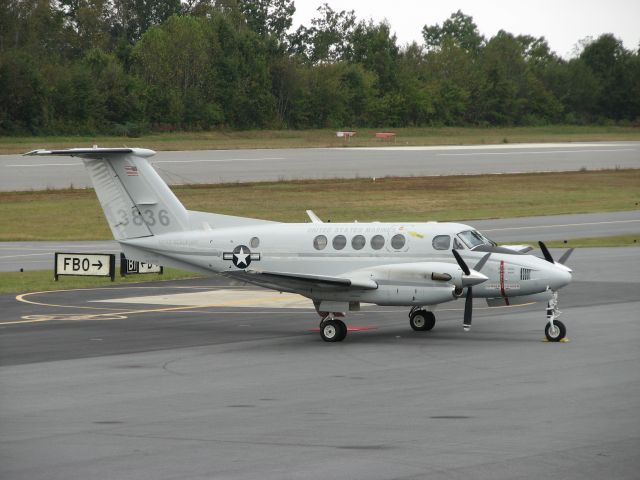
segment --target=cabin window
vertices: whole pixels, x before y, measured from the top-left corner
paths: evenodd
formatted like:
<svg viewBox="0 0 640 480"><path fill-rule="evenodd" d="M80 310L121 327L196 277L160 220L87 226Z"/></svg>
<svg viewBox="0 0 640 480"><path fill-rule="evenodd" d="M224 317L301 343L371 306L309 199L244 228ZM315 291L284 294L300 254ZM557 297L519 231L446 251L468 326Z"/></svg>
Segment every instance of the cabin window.
<svg viewBox="0 0 640 480"><path fill-rule="evenodd" d="M250 241L250 244L251 248L258 248L260 244L260 241L258 237L252 237Z"/></svg>
<svg viewBox="0 0 640 480"><path fill-rule="evenodd" d="M438 235L433 238L432 244L434 249L439 250L447 250L449 249L451 244L451 240L450 236L446 235Z"/></svg>
<svg viewBox="0 0 640 480"><path fill-rule="evenodd" d="M354 236L351 243L354 250L360 250L364 247L366 243L366 238L362 235L357 235L355 236Z"/></svg>
<svg viewBox="0 0 640 480"><path fill-rule="evenodd" d="M385 243L385 238L381 235L374 235L371 239L370 243L372 248L375 250L379 250L383 247Z"/></svg>
<svg viewBox="0 0 640 480"><path fill-rule="evenodd" d="M313 245L316 250L323 250L327 245L328 241L326 236L322 235L319 235L315 237L313 241Z"/></svg>
<svg viewBox="0 0 640 480"><path fill-rule="evenodd" d="M397 250L401 249L405 246L406 240L403 234L395 234L391 239L391 247Z"/></svg>
<svg viewBox="0 0 640 480"><path fill-rule="evenodd" d="M338 250L342 250L346 245L347 241L345 236L341 235L338 235L333 238L332 244L334 249Z"/></svg>

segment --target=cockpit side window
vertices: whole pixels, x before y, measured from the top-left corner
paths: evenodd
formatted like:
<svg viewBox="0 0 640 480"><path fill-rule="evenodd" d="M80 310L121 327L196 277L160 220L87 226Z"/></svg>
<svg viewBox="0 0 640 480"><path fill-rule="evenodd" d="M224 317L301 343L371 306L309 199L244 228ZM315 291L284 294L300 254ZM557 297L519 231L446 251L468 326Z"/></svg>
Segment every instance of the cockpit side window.
<svg viewBox="0 0 640 480"><path fill-rule="evenodd" d="M434 249L439 250L447 250L450 248L451 242L451 237L447 235L438 235L433 238L432 244Z"/></svg>
<svg viewBox="0 0 640 480"><path fill-rule="evenodd" d="M469 230L458 233L458 237L470 250L480 245L486 245L495 246L496 244L482 235L482 234L477 231L473 230Z"/></svg>
<svg viewBox="0 0 640 480"><path fill-rule="evenodd" d="M454 237L454 248L457 250L461 250L465 248L462 242L456 237Z"/></svg>

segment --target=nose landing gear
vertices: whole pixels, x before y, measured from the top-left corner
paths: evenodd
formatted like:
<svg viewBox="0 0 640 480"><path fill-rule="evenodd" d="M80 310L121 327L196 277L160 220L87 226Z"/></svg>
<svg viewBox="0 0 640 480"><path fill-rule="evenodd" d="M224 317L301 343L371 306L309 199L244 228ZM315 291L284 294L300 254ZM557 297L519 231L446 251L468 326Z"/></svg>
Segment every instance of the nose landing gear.
<svg viewBox="0 0 640 480"><path fill-rule="evenodd" d="M548 301L547 310L547 316L548 322L545 328L545 335L548 341L553 342L558 342L562 340L566 337L566 328L564 324L556 318L562 313L558 308L558 296L557 292L554 292L552 298Z"/></svg>

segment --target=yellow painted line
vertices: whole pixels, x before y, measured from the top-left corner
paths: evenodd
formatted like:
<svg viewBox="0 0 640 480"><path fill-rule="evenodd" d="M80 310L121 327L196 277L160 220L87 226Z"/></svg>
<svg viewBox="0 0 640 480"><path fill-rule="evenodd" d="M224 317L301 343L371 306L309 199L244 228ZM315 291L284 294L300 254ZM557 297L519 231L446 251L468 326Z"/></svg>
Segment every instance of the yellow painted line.
<svg viewBox="0 0 640 480"><path fill-rule="evenodd" d="M0 322L0 325L12 325L24 323L40 323L50 321L70 321L93 320L110 320L110 318L100 318L103 317L121 316L123 320L129 315L145 313L155 313L206 308L214 307L217 305L202 305L200 306L190 306L170 307L151 309L120 311L115 311L110 313L92 314L78 316L61 314L48 315L44 314L39 318L28 318L31 317L37 317L36 315L32 316L26 316L24 320Z"/></svg>
<svg viewBox="0 0 640 480"><path fill-rule="evenodd" d="M67 289L32 292L21 294L16 296L15 299L20 302L25 303L42 306L46 306L62 308L88 309L95 310L118 310L115 308L82 306L64 305L40 302L25 299L28 296L43 294L51 294L63 292L84 291L102 290L106 287L94 287L92 288L85 288ZM209 288L211 287L198 287L178 286L174 287L168 286L132 286L110 287L110 290L137 289L150 289L165 288L188 289L199 290ZM231 288L242 288L240 287L228 287Z"/></svg>
<svg viewBox="0 0 640 480"><path fill-rule="evenodd" d="M260 293L254 298L223 301L202 305L193 305L133 310L129 309L53 304L29 300L25 297L33 295L77 291L89 291L102 289L105 287L96 287L94 288L69 289L26 293L15 296L16 300L24 303L48 307L108 311L104 313L86 314L46 314L25 316L20 320L0 322L0 325L9 325L39 323L54 321L84 321L103 320L126 319L128 315L148 313L157 313L177 311L187 311L211 308L220 308L238 306L250 306L257 303L274 303L283 301L282 294L260 297ZM112 288L113 290L132 289L151 289L159 287L147 286L125 286ZM476 307L477 310L486 310L498 308L508 308L523 307L536 302L526 304L511 306L483 307ZM201 290L206 287L168 287L168 288ZM449 308L447 309L437 309L437 311L462 311L462 308ZM385 313L385 311L374 310L373 313ZM297 310L306 309L306 307L293 307ZM237 313L235 312L216 312L220 313ZM222 291L228 287L217 289ZM299 302L305 298L300 296ZM243 287L230 287L234 289ZM396 312L396 310L386 312ZM288 301L297 301L292 299Z"/></svg>
<svg viewBox="0 0 640 480"><path fill-rule="evenodd" d="M102 320L125 319L129 315L148 313L154 313L195 310L208 308L227 307L236 305L240 306L255 303L255 299L246 299L224 302L219 302L202 305L195 305L132 310L128 309L55 304L33 301L26 298L28 296L51 293L98 290L105 287L97 287L95 288L71 289L25 293L15 296L16 300L24 303L48 307L108 311L104 313L86 314L47 314L26 316L19 320L0 322L0 325L9 325L39 323L54 321L79 321ZM265 297L259 300L265 302L275 302L282 299L281 294ZM150 289L159 287L141 286L137 287L116 287L112 290L118 290L135 288L142 289ZM192 287L174 287L176 288L187 289ZM195 287L199 290L203 287Z"/></svg>
<svg viewBox="0 0 640 480"><path fill-rule="evenodd" d="M37 305L41 306L61 308L83 309L96 310L107 310L111 311L118 310L113 308L99 307L82 306L74 305L62 305L50 303L37 302L32 300L27 300L25 297L33 295L48 293L66 292L73 291L82 291L95 290L98 288L90 288L86 289L78 289L60 290L50 291L34 292L17 295L15 298L17 301L29 304Z"/></svg>
<svg viewBox="0 0 640 480"><path fill-rule="evenodd" d="M16 300L26 303L49 307L70 308L94 310L108 310L108 312L91 314L55 314L27 315L21 320L16 320L0 322L0 325L10 325L51 322L54 321L82 321L105 320L125 320L127 316L145 313L158 313L197 310L208 308L230 307L250 304L255 301L252 299L247 299L225 302L219 302L202 305L191 305L175 307L169 307L142 309L133 310L131 309L114 309L95 307L87 307L71 305L67 305L49 304L25 299L24 297L28 295L35 295L39 293L52 293L50 292L34 292L16 296ZM283 300L279 294L274 296L260 299L260 302L275 302ZM74 289L77 290L99 290L96 288ZM56 290L53 292L71 291L73 290ZM148 288L158 288L156 287L145 287Z"/></svg>

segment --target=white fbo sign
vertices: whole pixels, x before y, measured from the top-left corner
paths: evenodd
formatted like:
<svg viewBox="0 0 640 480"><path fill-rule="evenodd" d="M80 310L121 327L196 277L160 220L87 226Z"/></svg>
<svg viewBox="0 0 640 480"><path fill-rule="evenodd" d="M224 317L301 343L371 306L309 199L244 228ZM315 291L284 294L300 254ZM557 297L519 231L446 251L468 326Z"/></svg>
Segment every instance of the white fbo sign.
<svg viewBox="0 0 640 480"><path fill-rule="evenodd" d="M58 280L58 275L93 276L98 276L111 277L113 282L115 275L115 254L109 254L67 253L55 252L55 268L54 272L55 280Z"/></svg>
<svg viewBox="0 0 640 480"><path fill-rule="evenodd" d="M120 255L120 272L121 276L125 276L129 274L139 274L156 273L163 274L163 267L158 265L127 259L122 252Z"/></svg>

